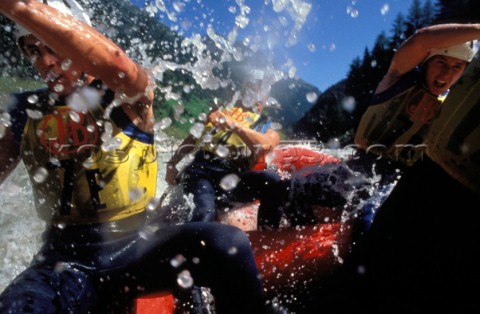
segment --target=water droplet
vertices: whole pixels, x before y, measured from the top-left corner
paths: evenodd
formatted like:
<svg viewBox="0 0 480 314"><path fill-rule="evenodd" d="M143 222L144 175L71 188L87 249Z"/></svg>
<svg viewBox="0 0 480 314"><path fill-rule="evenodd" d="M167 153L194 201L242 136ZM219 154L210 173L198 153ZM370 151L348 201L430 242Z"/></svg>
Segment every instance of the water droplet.
<svg viewBox="0 0 480 314"><path fill-rule="evenodd" d="M206 113L200 113L198 117L199 120L205 122L207 121L207 117Z"/></svg>
<svg viewBox="0 0 480 314"><path fill-rule="evenodd" d="M329 149L338 149L340 146L340 141L336 138L331 138L331 140L330 138L326 144L326 147Z"/></svg>
<svg viewBox="0 0 480 314"><path fill-rule="evenodd" d="M57 167L59 167L61 165L59 160L57 160L59 159L55 157L51 157L49 160L49 163Z"/></svg>
<svg viewBox="0 0 480 314"><path fill-rule="evenodd" d="M186 259L183 255L179 254L175 256L170 262L171 265L176 268L183 264L186 260Z"/></svg>
<svg viewBox="0 0 480 314"><path fill-rule="evenodd" d="M235 24L239 27L243 29L244 28L248 25L249 21L249 18L243 15L240 15L235 18Z"/></svg>
<svg viewBox="0 0 480 314"><path fill-rule="evenodd" d="M131 202L135 202L141 199L143 195L143 190L144 189L136 187L138 188L133 188L129 190L129 197Z"/></svg>
<svg viewBox="0 0 480 314"><path fill-rule="evenodd" d="M237 247L233 246L229 248L228 253L228 254L233 255L237 254L238 252L238 251Z"/></svg>
<svg viewBox="0 0 480 314"><path fill-rule="evenodd" d="M37 110L26 109L27 114L30 118L35 119L41 119L43 117L43 113L41 111Z"/></svg>
<svg viewBox="0 0 480 314"><path fill-rule="evenodd" d="M363 265L359 265L361 266L358 266L357 270L358 274L362 274L361 275L365 274L366 270L366 269Z"/></svg>
<svg viewBox="0 0 480 314"><path fill-rule="evenodd" d="M56 84L53 88L55 92L59 93L63 91L64 90L64 86L61 84Z"/></svg>
<svg viewBox="0 0 480 314"><path fill-rule="evenodd" d="M160 130L164 130L170 126L171 126L172 122L172 119L169 117L168 117L161 119L155 126L155 128Z"/></svg>
<svg viewBox="0 0 480 314"><path fill-rule="evenodd" d="M69 70L73 63L72 60L68 59L66 59L62 61L61 66L62 70L65 71Z"/></svg>
<svg viewBox="0 0 480 314"><path fill-rule="evenodd" d="M113 128L112 124L110 122L106 121L104 124L104 129L105 133L110 135L111 133L112 135Z"/></svg>
<svg viewBox="0 0 480 314"><path fill-rule="evenodd" d="M7 127L11 126L11 117L9 113L7 112L2 112L4 113L0 113L0 124L5 127Z"/></svg>
<svg viewBox="0 0 480 314"><path fill-rule="evenodd" d="M381 15L385 15L389 13L390 9L389 4L384 4L381 8L380 13L381 11Z"/></svg>
<svg viewBox="0 0 480 314"><path fill-rule="evenodd" d="M78 113L74 111L70 111L69 114L69 115L72 120L73 121L77 123L80 122L81 119L79 114Z"/></svg>
<svg viewBox="0 0 480 314"><path fill-rule="evenodd" d="M220 157L227 157L229 153L229 150L226 146L222 145L218 145L215 150L215 154L219 156Z"/></svg>
<svg viewBox="0 0 480 314"><path fill-rule="evenodd" d="M33 94L29 96L28 95L27 101L31 104L35 104L37 103L39 98L38 95L34 94Z"/></svg>
<svg viewBox="0 0 480 314"><path fill-rule="evenodd" d="M356 18L360 15L359 14L358 10L352 7L353 6L348 6L347 9L347 14L349 14L352 18Z"/></svg>
<svg viewBox="0 0 480 314"><path fill-rule="evenodd" d="M39 262L44 262L46 259L44 255L42 254L38 254L35 256L35 260Z"/></svg>
<svg viewBox="0 0 480 314"><path fill-rule="evenodd" d="M150 211L153 211L158 207L159 203L159 199L153 198L151 198L148 203L146 209Z"/></svg>
<svg viewBox="0 0 480 314"><path fill-rule="evenodd" d="M222 178L220 182L220 186L223 190L228 191L232 190L233 189L237 186L240 181L240 179L238 175L234 174L228 174Z"/></svg>
<svg viewBox="0 0 480 314"><path fill-rule="evenodd" d="M190 288L193 284L193 277L192 279L190 272L187 270L183 270L185 271L180 272L177 278L177 282L180 287L185 288Z"/></svg>
<svg viewBox="0 0 480 314"><path fill-rule="evenodd" d="M345 111L349 112L353 112L356 106L356 102L354 97L350 96L348 96L342 99L342 107Z"/></svg>
<svg viewBox="0 0 480 314"><path fill-rule="evenodd" d="M179 13L183 12L185 8L185 4L179 1L176 1L173 3L173 7L175 11Z"/></svg>
<svg viewBox="0 0 480 314"><path fill-rule="evenodd" d="M199 123L197 122L192 125L190 129L190 134L196 138L200 138L201 137L204 130L205 126L203 123Z"/></svg>
<svg viewBox="0 0 480 314"><path fill-rule="evenodd" d="M211 133L206 133L203 138L203 142L206 143L211 143L213 137Z"/></svg>
<svg viewBox="0 0 480 314"><path fill-rule="evenodd" d="M190 93L192 89L191 86L187 85L186 84L183 88L183 91L188 94Z"/></svg>
<svg viewBox="0 0 480 314"><path fill-rule="evenodd" d="M313 103L317 102L318 96L315 92L310 92L306 94L306 98L308 102Z"/></svg>
<svg viewBox="0 0 480 314"><path fill-rule="evenodd" d="M65 265L61 262L59 262L55 264L54 270L56 273L60 273L64 271L66 269Z"/></svg>
<svg viewBox="0 0 480 314"><path fill-rule="evenodd" d="M48 170L42 167L41 167L37 169L33 177L34 181L38 183L41 183L45 181L48 176Z"/></svg>

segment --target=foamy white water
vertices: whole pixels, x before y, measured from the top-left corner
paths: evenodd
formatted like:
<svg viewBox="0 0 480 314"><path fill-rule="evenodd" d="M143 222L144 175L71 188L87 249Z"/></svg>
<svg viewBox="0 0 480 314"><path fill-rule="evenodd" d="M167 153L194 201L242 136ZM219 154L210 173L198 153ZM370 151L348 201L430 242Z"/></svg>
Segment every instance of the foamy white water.
<svg viewBox="0 0 480 314"><path fill-rule="evenodd" d="M0 291L3 291L7 284L27 266L30 262L34 252L38 249L40 242L40 234L45 225L38 219L34 209L31 186L30 182L22 163L14 171L0 187L0 257Z"/></svg>

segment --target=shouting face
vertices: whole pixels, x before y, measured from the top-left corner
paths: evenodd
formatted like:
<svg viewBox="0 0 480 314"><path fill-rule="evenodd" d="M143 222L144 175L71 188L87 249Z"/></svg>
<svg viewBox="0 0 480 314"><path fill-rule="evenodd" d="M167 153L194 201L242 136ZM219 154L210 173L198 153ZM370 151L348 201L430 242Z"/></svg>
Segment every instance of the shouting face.
<svg viewBox="0 0 480 314"><path fill-rule="evenodd" d="M425 85L430 92L435 95L440 95L447 91L452 85L456 83L463 73L469 62L452 57L440 55L436 55L429 60L425 66Z"/></svg>
<svg viewBox="0 0 480 314"><path fill-rule="evenodd" d="M76 70L75 67L69 59L62 58L47 46L43 44L33 35L23 36L21 43L22 50L26 56L31 61L33 65L47 85L50 90L60 95L64 95L70 93L74 85L82 75L81 71Z"/></svg>

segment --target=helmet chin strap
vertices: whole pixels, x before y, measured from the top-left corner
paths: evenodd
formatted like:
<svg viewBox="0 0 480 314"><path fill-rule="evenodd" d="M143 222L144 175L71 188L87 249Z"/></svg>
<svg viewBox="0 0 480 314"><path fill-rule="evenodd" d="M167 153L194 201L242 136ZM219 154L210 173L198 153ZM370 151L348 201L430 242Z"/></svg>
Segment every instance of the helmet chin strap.
<svg viewBox="0 0 480 314"><path fill-rule="evenodd" d="M439 95L432 93L428 88L425 83L426 82L422 82L421 85L424 90L431 95L435 97L439 97L445 94L448 94L450 90L451 89L448 89L443 93Z"/></svg>
<svg viewBox="0 0 480 314"><path fill-rule="evenodd" d="M431 95L437 97L440 95L437 95L431 92L426 85L425 82L421 82L423 83L421 85L423 89Z"/></svg>

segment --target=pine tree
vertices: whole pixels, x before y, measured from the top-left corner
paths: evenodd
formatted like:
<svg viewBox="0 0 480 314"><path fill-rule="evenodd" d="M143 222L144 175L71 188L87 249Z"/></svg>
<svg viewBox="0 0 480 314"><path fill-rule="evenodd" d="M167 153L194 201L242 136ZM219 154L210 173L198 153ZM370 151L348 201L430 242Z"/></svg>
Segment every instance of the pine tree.
<svg viewBox="0 0 480 314"><path fill-rule="evenodd" d="M424 5L423 8L423 14L421 18L421 24L422 26L426 26L431 25L434 21L438 13L434 6L430 0L427 0Z"/></svg>
<svg viewBox="0 0 480 314"><path fill-rule="evenodd" d="M411 36L415 31L424 26L422 23L423 21L423 13L421 5L420 0L413 0L408 13L406 24L406 33L407 37Z"/></svg>

